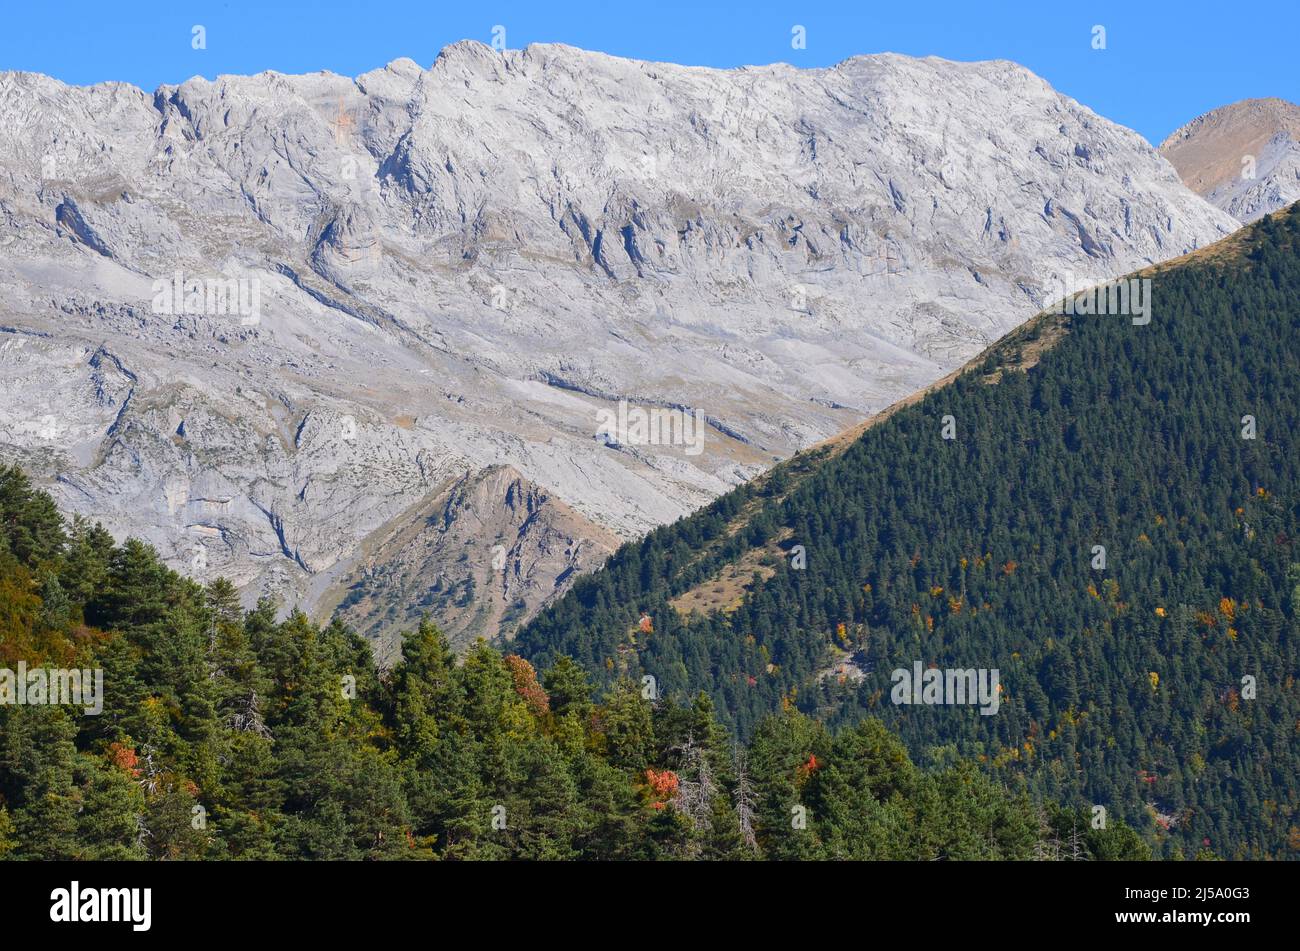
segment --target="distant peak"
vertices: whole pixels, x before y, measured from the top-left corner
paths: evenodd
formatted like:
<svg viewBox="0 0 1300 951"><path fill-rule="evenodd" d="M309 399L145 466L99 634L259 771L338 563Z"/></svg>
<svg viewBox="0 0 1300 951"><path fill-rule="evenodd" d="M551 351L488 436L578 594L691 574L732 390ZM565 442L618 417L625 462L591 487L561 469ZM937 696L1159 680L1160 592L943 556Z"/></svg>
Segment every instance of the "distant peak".
<svg viewBox="0 0 1300 951"><path fill-rule="evenodd" d="M409 77L423 72L423 68L414 60L408 57L399 57L386 64L384 68L387 71L403 77Z"/></svg>
<svg viewBox="0 0 1300 951"><path fill-rule="evenodd" d="M464 59L476 59L492 57L497 54L491 47L477 40L469 39L463 39L450 44L442 48L435 60L435 66L439 63Z"/></svg>
<svg viewBox="0 0 1300 951"><path fill-rule="evenodd" d="M1196 134L1199 129L1263 121L1271 121L1292 131L1300 129L1300 106L1279 97L1265 97L1242 100L1217 107L1193 119L1170 134L1159 146L1162 150Z"/></svg>

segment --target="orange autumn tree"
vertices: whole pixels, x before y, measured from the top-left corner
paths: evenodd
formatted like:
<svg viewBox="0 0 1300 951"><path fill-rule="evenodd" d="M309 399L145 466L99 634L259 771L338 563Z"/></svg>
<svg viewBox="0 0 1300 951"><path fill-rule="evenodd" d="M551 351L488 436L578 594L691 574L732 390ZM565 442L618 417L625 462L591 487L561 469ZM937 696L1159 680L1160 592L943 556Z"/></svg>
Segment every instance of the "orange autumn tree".
<svg viewBox="0 0 1300 951"><path fill-rule="evenodd" d="M107 750L109 758L115 766L137 778L141 772L138 766L139 758L135 749L118 741L114 741L109 745Z"/></svg>
<svg viewBox="0 0 1300 951"><path fill-rule="evenodd" d="M650 793L651 804L656 810L663 809L667 802L671 800L676 796L679 786L679 778L674 771L667 769L659 771L647 768L645 774Z"/></svg>
<svg viewBox="0 0 1300 951"><path fill-rule="evenodd" d="M801 782L811 776L821 766L815 754L810 754L808 760L797 768L798 777Z"/></svg>
<svg viewBox="0 0 1300 951"><path fill-rule="evenodd" d="M515 692L524 700L529 710L536 716L544 716L550 710L549 697L538 681L535 669L531 663L517 655L512 654L504 656L504 662L511 675Z"/></svg>

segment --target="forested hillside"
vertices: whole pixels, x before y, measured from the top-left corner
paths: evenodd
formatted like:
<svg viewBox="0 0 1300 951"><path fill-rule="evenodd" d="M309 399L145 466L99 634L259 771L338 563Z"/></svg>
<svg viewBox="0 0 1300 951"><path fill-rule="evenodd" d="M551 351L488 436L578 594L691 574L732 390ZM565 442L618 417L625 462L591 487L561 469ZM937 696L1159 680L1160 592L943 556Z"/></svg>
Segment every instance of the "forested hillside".
<svg viewBox="0 0 1300 951"><path fill-rule="evenodd" d="M97 716L68 705L21 705L0 693L0 859L461 859L878 858L882 859L1121 858L1150 855L1136 832L1117 823L1095 831L1086 814L1033 803L1023 792L1013 794L972 764L952 761L925 771L912 764L899 740L873 719L837 733L793 710L766 719L741 748L717 725L707 696L684 705L646 699L641 685L623 681L596 696L584 670L559 658L540 678L528 662L480 644L458 663L443 636L427 622L405 639L402 662L381 678L365 641L338 623L320 629L298 613L279 623L271 603L243 613L226 581L203 587L166 569L152 549L134 540L117 546L104 530L80 520L67 527L50 500L14 468L0 467L0 675L14 676L22 665L103 669L103 708Z"/></svg>
<svg viewBox="0 0 1300 951"><path fill-rule="evenodd" d="M851 443L810 451L692 516L627 546L520 633L515 649L536 662L568 653L610 681L649 674L670 697L708 691L723 722L748 737L772 711L795 708L841 724L872 714L900 733L913 755L974 757L998 778L1079 808L1101 805L1150 836L1161 856L1189 855L1207 846L1225 857L1300 857L1300 697L1298 693L1300 577L1300 205L1207 250L1150 272L1152 317L1042 315L1005 339L953 381L893 413ZM891 703L891 671L924 667L998 669L1004 694L995 716L962 706L908 706Z"/></svg>

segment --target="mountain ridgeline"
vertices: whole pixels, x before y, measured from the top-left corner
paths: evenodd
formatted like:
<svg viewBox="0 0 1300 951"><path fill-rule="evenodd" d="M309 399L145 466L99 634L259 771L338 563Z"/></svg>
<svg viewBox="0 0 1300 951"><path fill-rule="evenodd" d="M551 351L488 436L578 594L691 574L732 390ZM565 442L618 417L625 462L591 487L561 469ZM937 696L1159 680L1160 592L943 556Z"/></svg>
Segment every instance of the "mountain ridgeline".
<svg viewBox="0 0 1300 951"><path fill-rule="evenodd" d="M121 82L72 87L44 75L0 70L0 329L0 461L20 465L47 488L63 511L98 520L116 537L146 539L175 570L234 582L247 608L267 595L321 618L348 598L347 618L387 659L413 603L434 613L455 645L507 637L574 571L583 571L614 545L682 517L810 443L832 435L951 371L1028 318L1065 279L1102 280L1203 247L1235 230L1238 222L1189 190L1143 137L1096 114L1018 64L872 54L814 70L781 64L725 70L630 60L552 43L500 50L469 40L447 46L427 68L405 58L352 78L327 72L198 78L148 91ZM668 440L607 440L599 420L622 407L681 407L711 422L702 453ZM483 537L521 511L497 487L504 464L517 472L522 495L547 501L521 538ZM478 552L507 548L510 577L488 593L482 555L441 557L475 531ZM440 528L426 519L435 509L455 517Z"/></svg>
<svg viewBox="0 0 1300 951"><path fill-rule="evenodd" d="M1300 597L1300 206L1293 206L1206 250L1141 274L1151 280L1150 322L1113 314L1044 313L1009 335L945 384L865 425L862 435L813 448L691 516L624 547L520 632L514 648L538 664L564 653L613 679L642 676L667 696L708 691L723 721L747 736L773 710L796 708L841 725L869 715L883 719L924 763L956 754L976 758L1009 784L1083 808L1101 807L1152 837L1160 856L1190 855L1206 846L1229 858L1298 856ZM997 713L971 705L897 703L894 670L921 667L999 672Z"/></svg>

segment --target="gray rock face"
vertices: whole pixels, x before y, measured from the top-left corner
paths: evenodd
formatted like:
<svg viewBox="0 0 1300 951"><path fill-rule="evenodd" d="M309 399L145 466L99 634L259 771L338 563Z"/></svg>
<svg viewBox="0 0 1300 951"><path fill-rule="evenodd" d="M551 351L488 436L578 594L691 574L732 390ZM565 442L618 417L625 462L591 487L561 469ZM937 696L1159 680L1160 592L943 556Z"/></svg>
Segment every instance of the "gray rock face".
<svg viewBox="0 0 1300 951"><path fill-rule="evenodd" d="M507 466L496 466L461 478L360 546L362 558L356 569L320 598L321 609L335 608L346 623L370 637L381 664L397 659L401 632L415 629L426 612L435 619L454 645L462 646L488 631L505 638L550 600L565 591L579 573L598 568L619 544L619 537L587 520Z"/></svg>
<svg viewBox="0 0 1300 951"><path fill-rule="evenodd" d="M395 537L457 480L502 464L572 513L559 535L589 552L682 515L798 448L837 432L937 378L1035 311L1065 278L1100 280L1213 242L1236 223L1189 191L1141 137L1090 112L1018 65L870 55L817 71L780 66L723 71L630 61L553 45L499 53L469 41L446 48L428 71L405 59L352 80L328 73L197 79L149 93L118 83L76 89L39 75L0 72L0 450L48 478L60 504L152 542L172 564L202 579L224 573L253 597L267 592L312 609L369 571L363 540ZM472 576L496 542L485 537L462 568L407 553L394 596ZM542 532L520 548L545 576L564 570ZM504 614L491 609L467 635L494 633Z"/></svg>
<svg viewBox="0 0 1300 951"><path fill-rule="evenodd" d="M1300 106L1278 98L1245 100L1215 109L1173 132L1160 147L1161 153L1173 164L1187 186L1240 221L1248 223L1300 200Z"/></svg>

